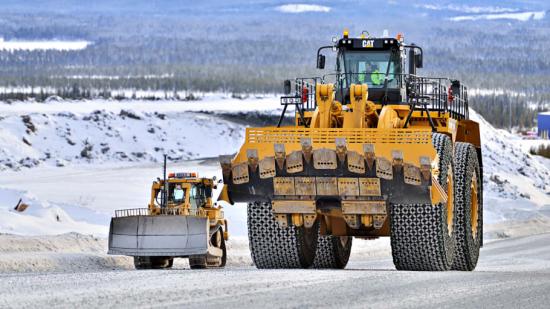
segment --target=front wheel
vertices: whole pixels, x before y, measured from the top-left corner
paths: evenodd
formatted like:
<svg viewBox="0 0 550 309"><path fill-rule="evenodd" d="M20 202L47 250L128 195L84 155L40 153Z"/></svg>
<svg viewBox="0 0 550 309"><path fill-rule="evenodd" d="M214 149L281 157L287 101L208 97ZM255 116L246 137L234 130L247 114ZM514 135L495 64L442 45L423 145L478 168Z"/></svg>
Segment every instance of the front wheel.
<svg viewBox="0 0 550 309"><path fill-rule="evenodd" d="M480 248L482 241L482 229L483 225L482 214L483 210L482 189L482 177L475 147L472 144L459 142L456 143L454 156L456 169L455 178L456 185L455 196L455 203L457 210L457 231L455 235L456 245L454 260L452 267L453 270L471 271L475 269L478 260Z"/></svg>

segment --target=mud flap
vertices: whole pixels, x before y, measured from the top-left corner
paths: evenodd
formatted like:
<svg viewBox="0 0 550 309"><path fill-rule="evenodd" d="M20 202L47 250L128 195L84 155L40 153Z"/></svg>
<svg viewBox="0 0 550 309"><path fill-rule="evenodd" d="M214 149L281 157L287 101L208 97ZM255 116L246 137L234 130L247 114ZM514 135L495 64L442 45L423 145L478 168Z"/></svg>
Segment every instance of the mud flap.
<svg viewBox="0 0 550 309"><path fill-rule="evenodd" d="M162 256L183 257L191 255L195 255L206 254L208 247L208 240L210 236L208 232L208 219L204 218L185 216L157 215L159 216L135 216L112 218L110 226L108 254L118 255L139 256Z"/></svg>

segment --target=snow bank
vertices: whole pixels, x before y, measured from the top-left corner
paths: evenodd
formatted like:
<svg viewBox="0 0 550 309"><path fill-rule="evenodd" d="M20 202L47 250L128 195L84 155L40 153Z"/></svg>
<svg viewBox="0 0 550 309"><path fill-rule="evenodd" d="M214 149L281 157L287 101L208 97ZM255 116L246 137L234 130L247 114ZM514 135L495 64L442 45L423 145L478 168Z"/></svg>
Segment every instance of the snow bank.
<svg viewBox="0 0 550 309"><path fill-rule="evenodd" d="M107 245L105 239L74 233L52 236L20 236L4 234L0 234L0 272L29 272L52 271L72 272L77 271L91 271L105 269L129 269L133 268L133 262L130 257L114 256L109 256L105 254Z"/></svg>
<svg viewBox="0 0 550 309"><path fill-rule="evenodd" d="M546 231L550 231L550 160L539 156L531 156L524 148L520 138L504 130L500 130L493 127L478 114L470 110L471 119L480 123L484 172L484 218L485 230L487 238L516 236L525 235L530 229L533 233ZM517 228L505 228L508 223Z"/></svg>
<svg viewBox="0 0 550 309"><path fill-rule="evenodd" d="M242 100L216 97L208 97L199 102L149 101L127 101L117 102L100 100L80 102L64 101L46 104L40 103L22 102L9 105L0 103L0 156L0 169L16 169L41 165L54 166L64 166L71 163L143 162L161 162L164 153L168 154L171 160L186 160L204 157L216 157L221 154L231 154L239 147L244 137L245 120L239 121L240 117L245 118L251 113L262 111L262 115L274 116L279 114L280 105L274 97ZM229 121L227 115L233 115Z"/></svg>
<svg viewBox="0 0 550 309"><path fill-rule="evenodd" d="M59 205L52 203L39 201L27 192L18 190L0 188L0 233L13 233L23 235L29 235L58 234L76 231L82 233L106 236L108 232L109 217L101 214L91 209L77 206ZM20 199L29 206L24 212L18 212L13 209Z"/></svg>

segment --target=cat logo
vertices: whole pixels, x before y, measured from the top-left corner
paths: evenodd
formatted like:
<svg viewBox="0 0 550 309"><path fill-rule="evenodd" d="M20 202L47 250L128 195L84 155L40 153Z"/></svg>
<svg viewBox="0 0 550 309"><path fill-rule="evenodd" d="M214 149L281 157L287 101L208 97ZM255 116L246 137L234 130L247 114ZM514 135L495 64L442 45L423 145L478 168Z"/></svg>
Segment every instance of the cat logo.
<svg viewBox="0 0 550 309"><path fill-rule="evenodd" d="M375 41L371 40L363 40L362 43L362 47L365 48L372 48L373 46L373 42Z"/></svg>

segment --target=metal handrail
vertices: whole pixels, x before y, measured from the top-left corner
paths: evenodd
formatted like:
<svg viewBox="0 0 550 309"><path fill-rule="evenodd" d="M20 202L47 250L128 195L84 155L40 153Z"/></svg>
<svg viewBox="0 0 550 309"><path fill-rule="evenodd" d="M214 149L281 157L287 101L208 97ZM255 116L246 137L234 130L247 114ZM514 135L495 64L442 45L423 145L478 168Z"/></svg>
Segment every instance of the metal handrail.
<svg viewBox="0 0 550 309"><path fill-rule="evenodd" d="M393 76L397 81L399 88L407 85L407 98L402 103L411 105L412 109L422 106L422 110L435 111L439 113L450 113L451 117L458 119L469 119L467 87L461 84L457 87L452 83L458 83L448 78L440 77L425 77L411 74L401 73L392 73L388 76ZM308 110L314 110L316 106L315 87L316 83L326 84L329 77L335 76L335 83L349 75L366 75L376 73L385 76L385 73L377 72L363 72L361 73L332 73L326 74L321 77L297 78L295 81L295 95L302 97L302 89L306 88L308 92L307 100L302 100L302 103L297 105L298 110L303 116L303 111ZM448 91L454 88L452 99Z"/></svg>
<svg viewBox="0 0 550 309"><path fill-rule="evenodd" d="M207 213L203 208L194 209L190 209L179 207L158 207L160 208L155 208L154 215L182 215L203 216ZM133 209L125 209L115 210L115 217L118 218L122 217L141 216L146 216L153 215L151 209L147 208L135 208Z"/></svg>

